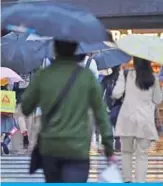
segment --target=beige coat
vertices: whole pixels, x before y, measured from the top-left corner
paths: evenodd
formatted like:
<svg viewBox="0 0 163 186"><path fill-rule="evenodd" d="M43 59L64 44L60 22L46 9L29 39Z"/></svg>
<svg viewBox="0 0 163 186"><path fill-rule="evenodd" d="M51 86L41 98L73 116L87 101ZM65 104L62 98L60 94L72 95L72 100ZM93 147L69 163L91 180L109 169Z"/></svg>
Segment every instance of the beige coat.
<svg viewBox="0 0 163 186"><path fill-rule="evenodd" d="M123 71L120 72L117 82L112 94L113 98L118 99L125 93L125 97L117 120L116 131L116 135L119 136L130 136L139 138L143 138L153 140L157 140L158 136L155 125L155 109L156 105L161 103L162 99L162 92L160 87L158 78L156 76L155 79L155 84L147 91L143 91L138 88L135 83L136 75L135 70L132 70L128 72L128 74L126 80L125 79Z"/></svg>

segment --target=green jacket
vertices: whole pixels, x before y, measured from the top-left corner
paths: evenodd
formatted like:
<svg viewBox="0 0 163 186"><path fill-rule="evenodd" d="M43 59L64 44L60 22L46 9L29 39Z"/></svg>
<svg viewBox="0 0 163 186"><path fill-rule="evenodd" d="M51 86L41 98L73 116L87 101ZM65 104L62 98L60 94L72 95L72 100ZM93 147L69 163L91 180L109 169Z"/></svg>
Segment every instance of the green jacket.
<svg viewBox="0 0 163 186"><path fill-rule="evenodd" d="M107 155L112 151L112 141L113 143L112 130L111 125L109 121L105 106L102 99L102 92L99 84L94 76L90 70L83 68L76 80L73 86L57 112L54 117L52 117L49 123L45 123L42 119L42 124L40 146L40 150L41 154L46 155L57 157L78 158L83 159L87 159L89 156L90 145L92 133L92 123L89 122L88 109L92 108L95 118L100 130L102 137L102 143L104 144ZM23 96L22 109L24 114L28 116L30 114L35 110L37 106L40 106L42 110L42 117L43 118L55 102L55 101L61 90L64 86L72 72L76 66L76 62L69 60L65 60L56 60L55 63L45 69L39 71L31 82L29 86L25 92Z"/></svg>

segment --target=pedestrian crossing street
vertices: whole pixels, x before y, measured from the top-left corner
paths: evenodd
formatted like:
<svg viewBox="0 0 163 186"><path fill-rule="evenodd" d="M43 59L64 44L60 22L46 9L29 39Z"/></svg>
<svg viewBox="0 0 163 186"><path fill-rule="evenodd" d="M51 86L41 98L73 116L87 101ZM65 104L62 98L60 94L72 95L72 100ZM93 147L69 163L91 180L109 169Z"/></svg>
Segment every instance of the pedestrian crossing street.
<svg viewBox="0 0 163 186"><path fill-rule="evenodd" d="M18 156L11 155L9 156L2 156L1 159L1 181L4 182L44 182L44 178L41 170L37 171L37 173L33 175L29 175L28 172L29 160L30 160L29 156L22 156L24 155ZM148 173L147 178L147 182L163 182L163 155L159 155L155 154L157 155L150 155L149 160ZM104 156L98 154L97 151L91 151L90 153L91 165L89 177L88 182L97 182L98 180L98 175L107 167L107 163L105 157L102 157ZM121 159L120 154L116 154L117 158L119 167L121 170ZM133 167L135 164L135 158L133 158ZM134 170L133 173L134 175Z"/></svg>

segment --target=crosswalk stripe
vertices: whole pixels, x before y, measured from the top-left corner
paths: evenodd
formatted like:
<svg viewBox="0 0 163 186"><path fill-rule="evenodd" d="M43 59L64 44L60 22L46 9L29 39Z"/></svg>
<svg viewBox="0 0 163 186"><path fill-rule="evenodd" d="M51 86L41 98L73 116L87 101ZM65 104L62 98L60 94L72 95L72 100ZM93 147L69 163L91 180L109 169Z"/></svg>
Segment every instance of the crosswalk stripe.
<svg viewBox="0 0 163 186"><path fill-rule="evenodd" d="M42 170L38 170L35 175L29 175L28 173L29 163L30 157L26 156L2 156L1 159L1 181L4 182L44 182L44 178L43 175ZM158 181L163 182L163 156L159 155L156 156L152 155L154 156L149 156L149 164L148 168L147 181L149 182L153 182L155 181L160 182ZM107 167L107 163L106 159L102 156L96 153L94 154L96 155L91 155L90 158L91 165L90 168L90 172L88 182L97 182L98 178L98 175ZM122 166L121 165L121 158L119 153L117 156L118 164L121 171ZM133 168L135 165L135 156L133 159ZM134 169L133 172L134 174Z"/></svg>

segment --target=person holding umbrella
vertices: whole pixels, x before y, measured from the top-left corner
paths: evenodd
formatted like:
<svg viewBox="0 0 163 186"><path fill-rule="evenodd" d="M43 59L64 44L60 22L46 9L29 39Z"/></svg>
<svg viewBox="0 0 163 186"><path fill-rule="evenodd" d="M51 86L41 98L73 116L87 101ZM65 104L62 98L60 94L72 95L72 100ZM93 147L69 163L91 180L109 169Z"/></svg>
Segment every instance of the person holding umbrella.
<svg viewBox="0 0 163 186"><path fill-rule="evenodd" d="M17 131L21 130L21 133L23 137L23 143L25 147L27 142L28 144L28 134L26 130L22 129L21 128L19 124L17 122L15 115L17 113L9 113L5 111L1 113L2 120L1 133L4 133L5 135L5 137L3 143L1 144L3 148L3 150L5 154L9 154L9 151L8 146L10 142L12 137ZM24 81L17 73L10 69L5 67L1 67L1 72L0 77L2 81L1 82L1 90L4 91L2 90L14 91L14 87L13 89L15 83L24 82ZM5 80L7 81L4 81Z"/></svg>
<svg viewBox="0 0 163 186"><path fill-rule="evenodd" d="M95 59L97 65L98 71L99 69L99 74L103 76L101 83L103 88L103 97L106 104L108 108L107 111L108 111L108 115L113 127L115 128L116 124L116 122L119 112L123 99L123 98L118 99L113 99L112 96L112 91L114 87L119 74L119 69L121 64L126 63L127 63L131 60L131 56L128 55L122 51L118 48L116 46L112 38L110 32L108 35L110 39L110 41L108 42L104 42L107 47L108 45L108 48L95 55L93 59ZM115 140L115 149L116 151L120 151L121 147L119 136L118 138L116 135Z"/></svg>
<svg viewBox="0 0 163 186"><path fill-rule="evenodd" d="M86 182L88 177L90 164L89 158L89 154L92 132L92 126L88 120L88 111L91 106L96 119L96 122L99 126L102 138L102 142L105 154L109 160L113 153L113 148L112 144L113 140L111 125L108 125L108 121L106 109L102 99L102 94L100 86L92 73L89 69L83 68L78 65L75 56L79 43L84 42L91 44L106 41L107 37L106 28L90 13L79 9L67 4L50 2L36 2L32 3L28 2L25 7L23 3L11 7L3 8L3 26L13 30L13 25L21 25L23 22L26 27L30 28L41 36L50 36L56 39L53 41L56 58L54 62L48 67L37 72L27 89L22 97L22 111L27 116L31 114L39 105L42 112L41 130L39 134L38 141L32 154L33 160L39 160L39 161L31 161L31 166L30 173L34 173L39 167L43 168L45 176L46 182L53 183L59 182L66 183L81 183ZM33 162L37 163L33 166ZM42 27L43 24L47 26ZM37 156L38 158L33 158Z"/></svg>
<svg viewBox="0 0 163 186"><path fill-rule="evenodd" d="M162 93L159 81L158 76L154 74L151 66L151 62L155 62L163 65L163 44L162 40L158 37L153 37L149 36L139 35L132 34L124 37L117 41L116 42L117 46L123 51L127 53L132 56L134 56L133 59L134 68L130 69L127 76L126 81L125 80L123 66L120 71L119 76L112 94L113 97L117 99L121 97L125 94L124 99L118 118L116 126L116 135L120 136L121 140L122 166L123 174L125 182L132 182L132 157L135 150L136 156L135 179L136 182L145 182L148 165L148 150L152 142L158 140L158 134L156 129L155 120L155 112L156 106L162 102Z"/></svg>
<svg viewBox="0 0 163 186"><path fill-rule="evenodd" d="M0 113L1 117L1 141L2 139L1 146L2 149L1 153L8 154L9 154L9 150L8 146L11 141L11 137L13 136L13 130L15 134L15 131L19 130L18 127L17 123L14 117L13 113L10 113L5 111L4 113L4 111ZM4 78L0 80L2 81L0 82L3 82L3 84L1 84L1 91L8 91L9 89L9 83L8 78L4 85ZM3 99L3 98L4 97L0 98Z"/></svg>
<svg viewBox="0 0 163 186"><path fill-rule="evenodd" d="M162 102L162 96L161 89L159 83L158 77L154 76L150 62L150 61L136 57L133 58L134 64L134 69L129 70L126 81L124 75L123 68L121 68L118 79L115 86L113 90L112 97L116 99L120 98L125 94L123 103L117 120L116 129L116 135L121 137L121 141L122 163L123 174L125 182L132 182L132 158L134 151L134 146L136 153L136 167L135 176L136 182L145 182L146 175L148 166L148 150L151 144L151 142L157 140L158 136L154 120L154 116L156 105Z"/></svg>
<svg viewBox="0 0 163 186"><path fill-rule="evenodd" d="M102 141L105 147L106 156L109 157L113 155L112 140L113 140L111 127L109 128L106 110L102 100L102 96L100 86L94 76L89 69L83 69L81 66L81 71L67 96L55 115L52 115L51 120L47 123L43 119L40 144L40 150L46 182L86 182L88 177L89 169L89 152L92 132L91 127L88 123L88 110L90 106L95 114L96 122L99 126L102 137ZM31 114L38 104L40 105L42 112L42 116L45 116L48 111L55 102L55 100L61 89L65 84L65 82L76 67L75 57L73 57L77 44L59 41L55 41L55 51L57 55L55 62L50 66L40 71L33 80L27 89L23 96L22 109L25 115ZM53 81L53 86L48 83ZM82 99L77 95L82 94Z"/></svg>
<svg viewBox="0 0 163 186"><path fill-rule="evenodd" d="M113 99L112 96L112 92L113 90L119 75L119 71L120 65L118 66L116 66L110 69L110 74L106 76L104 76L103 80L101 82L104 92L104 96L103 97L108 107L108 112L112 125L114 128L115 129L117 119L119 112L120 109L123 102L123 97L119 99ZM115 136L115 149L116 151L120 151L121 150L121 146L120 139L119 137Z"/></svg>

